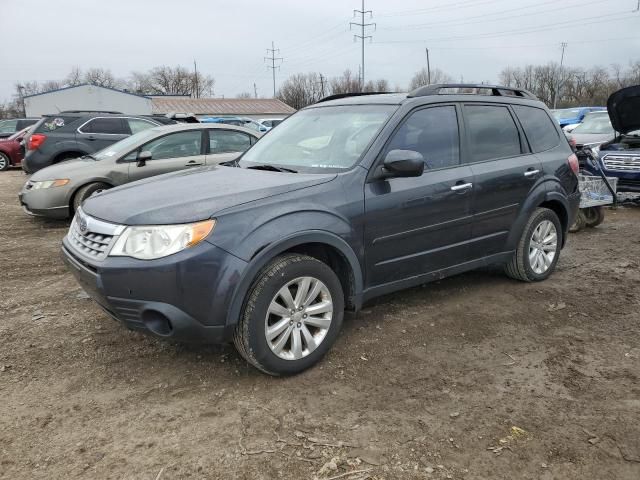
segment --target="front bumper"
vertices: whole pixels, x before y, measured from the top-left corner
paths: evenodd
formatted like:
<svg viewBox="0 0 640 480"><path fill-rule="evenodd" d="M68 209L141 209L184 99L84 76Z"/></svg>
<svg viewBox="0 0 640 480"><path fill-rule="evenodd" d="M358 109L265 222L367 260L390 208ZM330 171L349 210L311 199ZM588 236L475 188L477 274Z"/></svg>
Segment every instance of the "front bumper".
<svg viewBox="0 0 640 480"><path fill-rule="evenodd" d="M64 261L84 290L104 311L127 327L159 337L183 342L206 343L223 343L231 338L236 324L227 324L227 314L232 296L246 266L246 262L205 241L194 247L162 259L147 261L123 257L108 257L102 262L90 262L77 253L65 237L62 250Z"/></svg>
<svg viewBox="0 0 640 480"><path fill-rule="evenodd" d="M24 186L18 195L19 201L25 212L30 215L46 217L56 219L65 219L70 217L71 211L65 195L66 191L55 191L56 188L66 190L66 187L54 187L51 189L27 190Z"/></svg>

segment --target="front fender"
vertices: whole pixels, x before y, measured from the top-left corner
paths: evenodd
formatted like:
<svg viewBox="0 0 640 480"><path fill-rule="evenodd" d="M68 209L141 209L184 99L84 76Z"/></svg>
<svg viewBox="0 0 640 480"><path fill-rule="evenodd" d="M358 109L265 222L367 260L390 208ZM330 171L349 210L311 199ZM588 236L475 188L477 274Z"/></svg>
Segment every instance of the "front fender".
<svg viewBox="0 0 640 480"><path fill-rule="evenodd" d="M328 245L339 251L347 261L353 273L354 285L354 295L351 301L358 311L362 303L363 278L361 265L356 254L348 243L342 238L331 232L320 230L311 230L303 232L296 232L282 238L276 242L271 243L258 251L248 264L239 283L237 284L227 315L226 326L233 325L238 321L241 314L244 300L254 280L260 271L276 256L296 246L312 243L318 243Z"/></svg>

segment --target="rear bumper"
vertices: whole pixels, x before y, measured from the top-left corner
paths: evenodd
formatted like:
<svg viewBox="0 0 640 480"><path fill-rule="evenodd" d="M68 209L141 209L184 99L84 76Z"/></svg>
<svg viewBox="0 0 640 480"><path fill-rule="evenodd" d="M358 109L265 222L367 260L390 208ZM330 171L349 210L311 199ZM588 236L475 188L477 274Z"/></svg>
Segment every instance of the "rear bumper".
<svg viewBox="0 0 640 480"><path fill-rule="evenodd" d="M129 328L163 338L182 342L199 343L224 343L230 339L236 326L226 324L231 296L245 266L245 262L206 242L186 251L158 260L144 261L121 257L108 257L100 266L86 262L75 253L64 238L62 256L67 266L83 289L107 314Z"/></svg>

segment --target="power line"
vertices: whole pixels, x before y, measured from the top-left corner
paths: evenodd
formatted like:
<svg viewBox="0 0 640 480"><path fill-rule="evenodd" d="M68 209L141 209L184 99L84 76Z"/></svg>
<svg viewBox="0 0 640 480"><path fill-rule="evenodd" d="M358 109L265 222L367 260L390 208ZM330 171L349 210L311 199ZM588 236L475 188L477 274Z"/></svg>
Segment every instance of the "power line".
<svg viewBox="0 0 640 480"><path fill-rule="evenodd" d="M275 48L274 42L272 40L272 48L267 50L268 54L270 52L271 56L264 57L265 60L271 60L271 66L267 65L267 69L268 68L272 69L273 79L273 97L276 98L276 87L275 74L276 68L280 69L280 65L276 66L276 61L283 61L283 57L275 57L277 52L279 55L280 50Z"/></svg>
<svg viewBox="0 0 640 480"><path fill-rule="evenodd" d="M478 39L483 38L493 38L511 35L520 35L552 30L560 28L567 25L574 25L581 21L580 25L587 25L597 23L605 19L612 21L623 20L634 18L627 13L612 13L612 14L581 18L575 18L571 20L559 22L542 26L497 32L482 33L482 34L451 36L417 40L384 41L375 43L424 43L425 41L434 42L449 42L453 40ZM588 22L585 20L593 20Z"/></svg>
<svg viewBox="0 0 640 480"><path fill-rule="evenodd" d="M362 0L362 10L354 10L354 19L357 13L361 15L361 23L352 22L348 23L351 29L351 26L356 26L361 27L361 35L354 34L354 41L356 38L360 38L362 46L362 50L361 55L362 59L361 64L361 75L360 77L361 91L364 91L365 79L365 39L369 38L371 41L373 37L365 34L365 29L371 26L376 27L376 23L365 23L365 15L369 13L369 18L372 18L373 14L372 10L365 10L365 0Z"/></svg>
<svg viewBox="0 0 640 480"><path fill-rule="evenodd" d="M586 6L601 3L609 2L611 0L593 0L589 2L581 2L569 5L564 5L556 8L544 9L537 11L504 16L506 14L513 12L520 12L523 10L553 4L557 6L557 0L552 0L532 5L524 6L513 9L503 10L497 13L493 12L470 16L465 17L464 20L456 19L430 22L424 23L385 27L381 27L381 30L416 30L428 28L430 29L439 27L446 28L457 26L462 26L481 23L502 21L521 17L545 14L561 10L577 8L578 7L582 8Z"/></svg>

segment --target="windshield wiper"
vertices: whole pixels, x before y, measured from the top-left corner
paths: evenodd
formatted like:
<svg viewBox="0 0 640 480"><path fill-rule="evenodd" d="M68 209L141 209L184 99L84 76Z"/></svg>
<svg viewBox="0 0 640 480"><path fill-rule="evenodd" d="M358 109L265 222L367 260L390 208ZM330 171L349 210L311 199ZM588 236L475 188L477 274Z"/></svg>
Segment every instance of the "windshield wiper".
<svg viewBox="0 0 640 480"><path fill-rule="evenodd" d="M276 166L275 165L267 164L260 164L262 165L258 165L246 167L248 169L253 169L264 170L281 172L298 173L297 171L289 168Z"/></svg>

